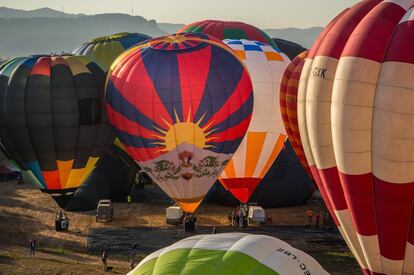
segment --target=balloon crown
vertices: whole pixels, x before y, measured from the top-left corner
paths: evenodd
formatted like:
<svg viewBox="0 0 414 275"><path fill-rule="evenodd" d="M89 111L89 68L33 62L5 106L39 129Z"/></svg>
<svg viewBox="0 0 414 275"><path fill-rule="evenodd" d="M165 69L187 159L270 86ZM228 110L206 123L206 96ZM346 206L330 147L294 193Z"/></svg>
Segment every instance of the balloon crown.
<svg viewBox="0 0 414 275"><path fill-rule="evenodd" d="M149 42L149 46L154 49L158 50L173 51L185 50L194 48L198 46L203 42L210 39L207 35L195 33L178 33L153 39Z"/></svg>

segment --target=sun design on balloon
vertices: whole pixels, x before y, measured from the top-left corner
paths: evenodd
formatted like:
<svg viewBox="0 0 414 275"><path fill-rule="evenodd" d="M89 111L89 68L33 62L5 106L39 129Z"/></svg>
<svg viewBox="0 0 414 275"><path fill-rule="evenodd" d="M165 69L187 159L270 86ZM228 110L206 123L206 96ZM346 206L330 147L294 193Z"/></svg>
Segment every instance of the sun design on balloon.
<svg viewBox="0 0 414 275"><path fill-rule="evenodd" d="M169 152L181 144L187 143L188 144L192 144L201 149L215 148L213 145L206 144L216 139L210 135L216 130L214 129L210 129L213 123L212 122L202 127L201 123L205 115L205 114L196 122L191 121L191 114L189 110L187 118L185 121L181 121L177 114L178 113L174 110L176 120L176 124L171 124L164 119L163 120L167 126L169 130L165 130L155 127L163 135L156 135L155 137L163 141L154 142L154 144L160 145L164 147L163 149L159 150L159 152Z"/></svg>

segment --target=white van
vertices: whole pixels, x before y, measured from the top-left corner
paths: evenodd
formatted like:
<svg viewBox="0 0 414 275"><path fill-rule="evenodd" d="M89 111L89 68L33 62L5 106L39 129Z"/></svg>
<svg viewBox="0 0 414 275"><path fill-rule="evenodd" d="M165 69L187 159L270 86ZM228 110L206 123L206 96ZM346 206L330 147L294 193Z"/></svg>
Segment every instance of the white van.
<svg viewBox="0 0 414 275"><path fill-rule="evenodd" d="M166 223L171 225L175 225L182 224L183 220L183 213L182 209L178 206L171 206L167 208L166 209Z"/></svg>
<svg viewBox="0 0 414 275"><path fill-rule="evenodd" d="M266 223L266 216L265 211L262 207L258 206L250 206L249 209L248 216L248 220L250 224L262 224Z"/></svg>

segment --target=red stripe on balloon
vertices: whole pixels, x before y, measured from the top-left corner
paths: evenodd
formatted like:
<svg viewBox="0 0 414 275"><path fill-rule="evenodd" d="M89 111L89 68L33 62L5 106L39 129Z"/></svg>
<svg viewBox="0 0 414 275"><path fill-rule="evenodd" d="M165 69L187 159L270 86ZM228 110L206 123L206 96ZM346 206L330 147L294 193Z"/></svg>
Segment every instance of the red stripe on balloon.
<svg viewBox="0 0 414 275"><path fill-rule="evenodd" d="M165 148L164 147L144 148L139 148L131 146L128 146L123 144L123 145L127 152L131 155L133 159L138 160L140 160L140 162L145 162L143 161L151 160L159 156L160 156L160 151L164 150Z"/></svg>
<svg viewBox="0 0 414 275"><path fill-rule="evenodd" d="M213 125L209 128L214 128L214 125L216 125L228 118L232 114L238 110L239 110L242 105L249 99L253 90L251 81L249 76L246 70L243 71L241 78L237 86L234 91L225 103L210 119L205 125ZM246 94L246 90L252 91Z"/></svg>
<svg viewBox="0 0 414 275"><path fill-rule="evenodd" d="M356 27L369 11L382 1L380 0L366 0L368 1L363 1L357 4L352 8L337 21L329 31L326 35L317 51L317 56L325 56L334 58L339 59L346 44L349 38Z"/></svg>
<svg viewBox="0 0 414 275"><path fill-rule="evenodd" d="M251 119L251 115L250 114L247 118L235 126L217 134L213 134L207 137L212 140L210 141L216 143L234 140L240 138L244 137L248 128Z"/></svg>
<svg viewBox="0 0 414 275"><path fill-rule="evenodd" d="M144 138L151 139L157 139L156 136L163 135L159 133L148 129L135 122L130 120L115 110L114 110L110 104L106 104L106 111L111 114L107 117L110 121L117 129L127 133L131 135L140 136Z"/></svg>
<svg viewBox="0 0 414 275"><path fill-rule="evenodd" d="M414 41L413 37L414 27L414 21L410 21L406 22L402 22L397 28L393 35L393 38L390 43L384 62L391 61L409 63L414 64Z"/></svg>
<svg viewBox="0 0 414 275"><path fill-rule="evenodd" d="M30 74L31 75L42 75L50 77L51 73L51 61L50 56L44 56L46 57L42 57L38 58L36 62L31 69Z"/></svg>
<svg viewBox="0 0 414 275"><path fill-rule="evenodd" d="M405 253L407 237L410 232L411 221L414 217L413 215L414 191L414 183L404 184L396 184L383 181L374 176L374 186L375 202L377 217L379 245L380 245L381 255L389 259L396 260L403 260Z"/></svg>
<svg viewBox="0 0 414 275"><path fill-rule="evenodd" d="M341 56L360 57L372 60L377 62L381 62L384 56L384 52L389 42L389 38L394 31L396 26L405 13L406 11L400 6L391 2L383 2L372 10L361 22L355 30L352 35ZM411 51L413 48L406 48Z"/></svg>
<svg viewBox="0 0 414 275"><path fill-rule="evenodd" d="M360 235L369 236L376 235L377 233L375 218L372 174L370 173L365 174L361 175L348 175L341 173L339 173L340 178L342 183L348 183L342 185L349 208L352 213L357 213L357 215L352 215L352 219L353 219L356 230Z"/></svg>
<svg viewBox="0 0 414 275"><path fill-rule="evenodd" d="M133 56L133 58L124 65L121 71L116 75L112 74L111 79L116 89L132 104L142 113L147 117L155 122L156 124L168 129L169 127L165 122L166 120L169 124L173 124L172 118L167 111L156 90L154 84L149 76L144 64L141 60L141 54L138 50Z"/></svg>
<svg viewBox="0 0 414 275"><path fill-rule="evenodd" d="M206 88L206 83L211 63L211 45L198 51L180 54L177 55L178 68L179 70L182 101L182 111L184 120L187 120L188 116L192 122L193 121Z"/></svg>

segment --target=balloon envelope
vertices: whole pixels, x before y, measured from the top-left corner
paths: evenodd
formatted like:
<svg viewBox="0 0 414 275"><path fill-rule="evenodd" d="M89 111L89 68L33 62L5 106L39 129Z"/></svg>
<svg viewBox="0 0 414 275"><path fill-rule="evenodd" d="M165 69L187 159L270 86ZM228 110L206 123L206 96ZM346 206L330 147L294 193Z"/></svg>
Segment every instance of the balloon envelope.
<svg viewBox="0 0 414 275"><path fill-rule="evenodd" d="M179 32L190 32L201 33L213 36L221 40L228 39L242 39L258 41L272 46L275 50L279 50L277 44L273 41L271 37L261 30L251 25L241 22L232 21L210 20L205 20L192 23L183 27Z"/></svg>
<svg viewBox="0 0 414 275"><path fill-rule="evenodd" d="M279 89L283 72L290 61L288 57L282 53L275 50L269 45L256 41L232 39L224 40L227 45L233 49L236 53L242 59L250 73L253 85L254 95L254 104L252 118L245 137L240 146L231 159L219 179L222 184L241 202L247 203L249 199L256 187L264 177L282 149L286 140L286 136L281 115L279 101Z"/></svg>
<svg viewBox="0 0 414 275"><path fill-rule="evenodd" d="M313 57L309 70L306 87L304 87L306 116L298 116L306 131L300 133L302 139L306 137L314 164L313 172L320 177L320 187L326 191L325 201L331 205L343 235L355 256L366 274L414 274L414 226L413 222L414 178L412 163L414 143L412 134L413 96L414 85L412 76L414 60L411 49L414 31L413 16L414 1L371 1L360 2L339 19L321 42Z"/></svg>
<svg viewBox="0 0 414 275"><path fill-rule="evenodd" d="M111 123L115 126L117 135L129 154L137 161L140 166L159 186L187 212L193 212L197 207L224 168L244 136L251 118L253 99L251 80L247 71L235 53L220 41L202 34L178 34L157 38L144 45L138 46L129 50L115 61L108 76L106 91L107 110Z"/></svg>
<svg viewBox="0 0 414 275"><path fill-rule="evenodd" d="M94 168L96 163L113 141L113 135L112 128L107 121L103 103L104 71L88 57L78 56L33 56L13 59L0 70L0 132L1 142L7 152L22 170L27 171L38 184L42 191L54 194L60 194L62 205L68 200L64 195L69 194L79 187Z"/></svg>
<svg viewBox="0 0 414 275"><path fill-rule="evenodd" d="M135 269L128 273L130 275L144 275L148 274L159 275L197 274L204 275L225 275L229 274L252 275L274 275L278 274L285 275L291 275L314 274L323 275L328 274L320 265L316 260L304 252L294 248L287 243L278 239L269 236L261 235L253 235L242 233L227 233L223 234L201 235L191 237L184 239L151 254L142 260Z"/></svg>
<svg viewBox="0 0 414 275"><path fill-rule="evenodd" d="M151 37L147 35L139 33L132 33L124 32L102 37L96 38L89 41L83 44L79 47L71 52L74 53L72 54L89 56L99 64L103 68L108 71L110 66L115 59L123 52L128 49L146 40L151 39Z"/></svg>

